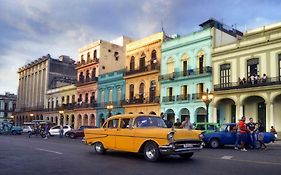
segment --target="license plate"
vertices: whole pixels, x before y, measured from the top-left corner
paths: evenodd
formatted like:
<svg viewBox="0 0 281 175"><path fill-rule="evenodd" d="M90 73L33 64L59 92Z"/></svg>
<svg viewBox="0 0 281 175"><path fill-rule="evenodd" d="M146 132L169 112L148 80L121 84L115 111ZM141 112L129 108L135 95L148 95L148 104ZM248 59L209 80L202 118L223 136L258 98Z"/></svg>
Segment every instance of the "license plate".
<svg viewBox="0 0 281 175"><path fill-rule="evenodd" d="M184 144L184 148L190 148L194 146L191 144Z"/></svg>

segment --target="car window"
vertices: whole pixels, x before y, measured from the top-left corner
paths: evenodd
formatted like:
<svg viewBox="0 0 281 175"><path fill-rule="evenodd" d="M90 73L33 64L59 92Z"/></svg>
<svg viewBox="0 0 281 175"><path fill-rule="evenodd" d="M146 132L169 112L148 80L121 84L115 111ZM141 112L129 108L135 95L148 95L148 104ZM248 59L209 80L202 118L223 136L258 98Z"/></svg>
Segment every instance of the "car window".
<svg viewBox="0 0 281 175"><path fill-rule="evenodd" d="M52 128L54 129L60 129L60 126L56 126L54 127Z"/></svg>
<svg viewBox="0 0 281 175"><path fill-rule="evenodd" d="M207 130L215 130L215 125L211 124L208 124L207 126Z"/></svg>
<svg viewBox="0 0 281 175"><path fill-rule="evenodd" d="M103 128L107 128L107 126L108 122L107 122L103 124Z"/></svg>
<svg viewBox="0 0 281 175"><path fill-rule="evenodd" d="M206 129L204 124L199 124L196 126L196 130L205 130Z"/></svg>
<svg viewBox="0 0 281 175"><path fill-rule="evenodd" d="M137 127L141 128L150 127L154 127L165 128L167 127L162 118L160 117L156 117L144 116L140 116L142 117L138 117L135 119L134 126Z"/></svg>
<svg viewBox="0 0 281 175"><path fill-rule="evenodd" d="M130 128L132 125L132 119L122 119L120 125L121 128L125 129L126 128Z"/></svg>
<svg viewBox="0 0 281 175"><path fill-rule="evenodd" d="M109 120L108 123L108 128L117 128L118 127L118 123L119 119L112 119L114 120Z"/></svg>
<svg viewBox="0 0 281 175"><path fill-rule="evenodd" d="M64 126L63 129L68 129L68 126Z"/></svg>

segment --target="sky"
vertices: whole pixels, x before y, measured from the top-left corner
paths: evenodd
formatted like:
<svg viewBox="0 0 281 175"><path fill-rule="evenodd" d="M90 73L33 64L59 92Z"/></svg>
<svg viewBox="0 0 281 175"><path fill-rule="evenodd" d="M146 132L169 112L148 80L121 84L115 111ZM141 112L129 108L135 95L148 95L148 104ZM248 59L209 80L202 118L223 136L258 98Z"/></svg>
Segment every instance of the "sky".
<svg viewBox="0 0 281 175"><path fill-rule="evenodd" d="M109 41L119 36L124 35L134 39L139 39L148 35L161 31L162 27L167 34L178 34L183 35L200 29L198 25L210 18L214 18L243 32L258 27L278 22L281 22L281 0L58 0L0 0L0 95L6 92L17 93L18 81L18 76L17 72L19 68L32 61L45 55L50 54L53 58L57 58L61 55L67 55L77 61L78 55L78 49L92 42L100 39Z"/></svg>

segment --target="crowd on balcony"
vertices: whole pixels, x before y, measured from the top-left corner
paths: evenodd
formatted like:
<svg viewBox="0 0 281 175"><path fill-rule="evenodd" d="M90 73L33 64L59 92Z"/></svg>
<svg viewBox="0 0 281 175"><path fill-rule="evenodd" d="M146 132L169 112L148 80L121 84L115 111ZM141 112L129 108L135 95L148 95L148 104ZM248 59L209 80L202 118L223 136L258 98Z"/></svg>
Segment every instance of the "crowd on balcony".
<svg viewBox="0 0 281 175"><path fill-rule="evenodd" d="M238 79L239 85L252 84L252 85L256 84L265 83L267 82L267 75L265 74L264 73L262 77L260 77L260 76L256 74L254 74L250 75L246 80L245 76L242 80L240 77Z"/></svg>

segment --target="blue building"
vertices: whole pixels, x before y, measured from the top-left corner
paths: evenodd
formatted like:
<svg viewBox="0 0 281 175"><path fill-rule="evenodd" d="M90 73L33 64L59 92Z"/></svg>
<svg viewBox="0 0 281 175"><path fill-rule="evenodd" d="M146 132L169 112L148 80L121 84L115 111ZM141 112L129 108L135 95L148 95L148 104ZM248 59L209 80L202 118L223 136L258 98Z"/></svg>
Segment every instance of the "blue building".
<svg viewBox="0 0 281 175"><path fill-rule="evenodd" d="M163 112L167 118L173 122L178 118L182 121L185 117L189 117L191 122L197 122L212 121L212 103L208 111L209 114L207 118L206 104L202 100L202 95L206 94L206 90L213 91L212 76L212 60L211 56L213 47L217 47L237 40L237 30L233 29L229 29L223 24L213 19L211 19L199 25L203 28L196 32L183 36L176 36L165 41L162 45L162 51L161 74L159 78L161 86L161 112Z"/></svg>
<svg viewBox="0 0 281 175"><path fill-rule="evenodd" d="M125 100L125 81L123 78L124 69L100 75L98 81L98 104L96 110L97 108L97 126L100 126L101 118L105 119L112 115L120 114L124 114L124 109L121 104L122 101Z"/></svg>

